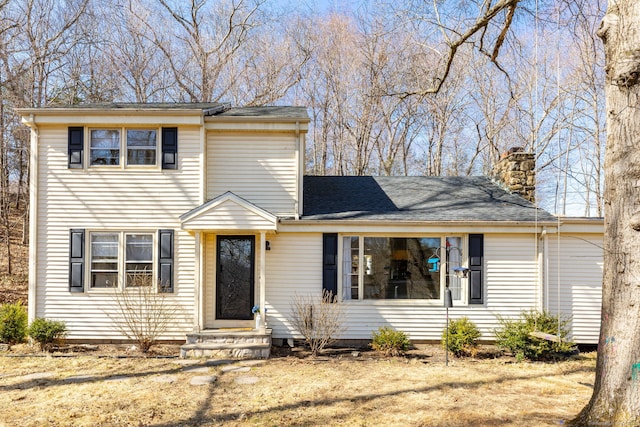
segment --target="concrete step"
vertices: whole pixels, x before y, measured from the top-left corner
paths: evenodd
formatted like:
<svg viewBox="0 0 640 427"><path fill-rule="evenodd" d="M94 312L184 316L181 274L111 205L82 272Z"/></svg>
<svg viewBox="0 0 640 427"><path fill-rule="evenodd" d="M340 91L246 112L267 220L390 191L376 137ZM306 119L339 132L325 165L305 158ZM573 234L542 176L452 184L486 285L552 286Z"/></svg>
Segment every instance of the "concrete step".
<svg viewBox="0 0 640 427"><path fill-rule="evenodd" d="M262 330L224 329L217 329L215 330L207 330L196 333L187 334L187 339L185 344L181 348L181 357L185 358L192 357L219 358L268 358L270 354L271 342L271 329Z"/></svg>

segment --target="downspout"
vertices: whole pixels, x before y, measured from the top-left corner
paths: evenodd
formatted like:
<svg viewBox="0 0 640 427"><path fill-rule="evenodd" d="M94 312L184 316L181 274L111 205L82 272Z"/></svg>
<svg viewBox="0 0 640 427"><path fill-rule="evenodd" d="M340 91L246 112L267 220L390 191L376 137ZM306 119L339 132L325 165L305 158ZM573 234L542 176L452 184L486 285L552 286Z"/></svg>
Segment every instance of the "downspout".
<svg viewBox="0 0 640 427"><path fill-rule="evenodd" d="M200 206L205 203L207 199L207 164L208 158L207 154L208 146L206 138L207 136L205 127L204 116L201 116L200 129L200 142L201 146L200 153L200 178L199 176L200 184L200 199L198 202Z"/></svg>
<svg viewBox="0 0 640 427"><path fill-rule="evenodd" d="M540 267L541 273L540 280L541 282L540 287L542 294L540 298L539 297L540 304L543 304L542 311L549 309L549 291L548 287L549 279L548 252L548 233L546 225L543 229L539 239L543 240L542 241L541 265Z"/></svg>
<svg viewBox="0 0 640 427"><path fill-rule="evenodd" d="M297 181L295 193L294 207L295 213L295 219L298 220L300 219L300 212L302 189L303 173L300 172L304 170L304 166L302 162L301 156L302 150L301 151L300 122L296 120L295 131L295 135L296 139L295 146L296 168L296 179Z"/></svg>
<svg viewBox="0 0 640 427"><path fill-rule="evenodd" d="M34 115L30 114L28 119L23 118L21 122L31 128L30 141L30 174L29 191L30 195L29 218L29 262L28 295L28 320L30 324L37 316L37 294L38 250L37 246L38 242L37 227L38 220L37 215L38 210L37 183L39 178L38 171L38 158L39 130L36 124Z"/></svg>

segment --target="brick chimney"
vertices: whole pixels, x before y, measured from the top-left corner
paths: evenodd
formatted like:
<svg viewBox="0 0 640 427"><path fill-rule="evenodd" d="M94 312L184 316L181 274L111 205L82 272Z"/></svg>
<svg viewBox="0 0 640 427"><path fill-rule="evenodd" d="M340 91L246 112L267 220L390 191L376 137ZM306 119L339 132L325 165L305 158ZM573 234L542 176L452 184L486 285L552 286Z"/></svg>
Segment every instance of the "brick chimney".
<svg viewBox="0 0 640 427"><path fill-rule="evenodd" d="M501 158L494 166L491 172L491 177L503 185L506 189L515 194L519 195L530 202L535 203L535 157L533 153L524 152L523 147L514 147L502 154Z"/></svg>

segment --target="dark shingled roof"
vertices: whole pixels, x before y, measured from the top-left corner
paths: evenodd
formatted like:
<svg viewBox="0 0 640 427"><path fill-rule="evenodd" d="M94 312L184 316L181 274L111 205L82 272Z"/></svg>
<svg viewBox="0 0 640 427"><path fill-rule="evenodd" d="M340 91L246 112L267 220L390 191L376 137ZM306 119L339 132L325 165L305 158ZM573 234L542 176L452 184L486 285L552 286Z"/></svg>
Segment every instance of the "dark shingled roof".
<svg viewBox="0 0 640 427"><path fill-rule="evenodd" d="M249 107L233 107L228 103L218 103L216 102L206 103L119 103L94 103L67 105L54 105L42 108L38 108L35 110L84 110L145 110L149 111L160 110L201 110L205 116L229 117L257 117L269 119L282 119L308 121L309 119L306 107L290 106L271 106Z"/></svg>
<svg viewBox="0 0 640 427"><path fill-rule="evenodd" d="M427 221L436 222L459 221L516 221L520 222L555 221L555 217L520 197L508 192L486 177L380 177L358 176L304 176L304 210L302 220L317 220Z"/></svg>
<svg viewBox="0 0 640 427"><path fill-rule="evenodd" d="M195 110L200 109L204 110L214 108L219 108L224 106L227 104L219 103L125 103L127 102L121 103L113 102L115 103L91 103L67 105L55 105L47 106L48 109L65 109L69 108L84 109L144 109L151 110L158 109L162 110L169 109L178 109L180 110L191 109Z"/></svg>
<svg viewBox="0 0 640 427"><path fill-rule="evenodd" d="M231 108L217 115L220 117L276 117L298 119L308 119L307 109L305 107L287 106L264 106L262 107L251 107Z"/></svg>

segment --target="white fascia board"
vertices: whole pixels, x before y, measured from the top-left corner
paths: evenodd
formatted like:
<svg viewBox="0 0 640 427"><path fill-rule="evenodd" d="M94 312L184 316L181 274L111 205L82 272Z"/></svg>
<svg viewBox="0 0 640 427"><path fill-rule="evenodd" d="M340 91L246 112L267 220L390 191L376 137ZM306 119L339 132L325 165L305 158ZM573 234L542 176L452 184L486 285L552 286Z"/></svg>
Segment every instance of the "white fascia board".
<svg viewBox="0 0 640 427"><path fill-rule="evenodd" d="M464 222L410 222L388 221L384 222L378 221L311 221L287 219L281 219L279 228L279 232L326 232L349 233L374 233L387 234L392 233L398 235L405 234L410 235L430 233L450 233L454 234L459 233L467 234L480 233L513 234L525 233L523 234L542 233L544 226L549 233L555 233L557 224L548 222L535 224L518 222L480 222L476 223Z"/></svg>
<svg viewBox="0 0 640 427"><path fill-rule="evenodd" d="M298 130L302 133L308 132L308 126L306 122L292 120L281 121L271 118L269 120L261 118L260 119L252 118L249 121L246 117L241 120L210 121L210 117L206 117L204 125L208 131L216 131L253 132L257 131L268 132L295 132ZM296 123L299 123L299 128L297 128Z"/></svg>
<svg viewBox="0 0 640 427"><path fill-rule="evenodd" d="M604 234L604 220L601 218L562 218L561 220L560 233L576 233L599 234Z"/></svg>
<svg viewBox="0 0 640 427"><path fill-rule="evenodd" d="M34 122L38 125L45 125L49 124L105 126L110 125L114 125L118 126L125 125L184 125L201 126L201 116L173 115L168 114L156 115L141 114L137 112L129 114L122 114L121 110L116 114L80 114L68 115L38 114L35 118Z"/></svg>

